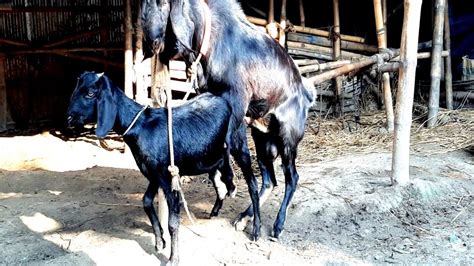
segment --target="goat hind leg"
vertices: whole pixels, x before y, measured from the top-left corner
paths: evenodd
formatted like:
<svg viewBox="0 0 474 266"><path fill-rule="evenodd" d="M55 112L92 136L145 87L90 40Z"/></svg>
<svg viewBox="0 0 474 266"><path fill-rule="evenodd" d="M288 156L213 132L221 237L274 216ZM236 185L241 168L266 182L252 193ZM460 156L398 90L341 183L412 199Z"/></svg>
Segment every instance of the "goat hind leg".
<svg viewBox="0 0 474 266"><path fill-rule="evenodd" d="M260 208L268 198L273 189L273 187L277 185L273 163L275 159L278 155L275 144L273 143L272 139L269 135L262 132L257 129L252 129L252 134L255 144L257 156L258 165L262 175L262 185L259 194L259 202ZM252 205L251 205L234 220L234 225L237 230L243 230L246 226L248 222L252 219L254 214Z"/></svg>
<svg viewBox="0 0 474 266"><path fill-rule="evenodd" d="M158 185L154 182L150 182L148 187L143 197L143 204L145 212L149 219L152 226L155 237L155 249L160 250L165 247L166 244L162 237L163 233L163 229L162 228L159 220L156 213L153 203L155 196L158 190Z"/></svg>

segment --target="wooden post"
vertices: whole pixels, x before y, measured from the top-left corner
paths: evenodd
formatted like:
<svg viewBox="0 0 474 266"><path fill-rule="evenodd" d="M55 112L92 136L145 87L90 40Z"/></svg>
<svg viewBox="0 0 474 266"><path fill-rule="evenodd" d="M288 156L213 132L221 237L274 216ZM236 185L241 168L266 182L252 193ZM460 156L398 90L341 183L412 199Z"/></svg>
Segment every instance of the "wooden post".
<svg viewBox="0 0 474 266"><path fill-rule="evenodd" d="M108 29L108 24L107 13L103 12L102 12L100 13L99 14L99 19L100 27L104 29ZM101 30L100 33L100 42L102 47L107 47L108 37L108 30ZM108 7L108 1L106 0L101 0L101 6L104 7ZM106 72L108 71L108 64L104 63L103 66L103 71ZM104 49L103 54L104 58L108 58L108 52Z"/></svg>
<svg viewBox="0 0 474 266"><path fill-rule="evenodd" d="M5 69L5 58L1 56L0 57L0 132L6 131L7 129L7 96L6 90Z"/></svg>
<svg viewBox="0 0 474 266"><path fill-rule="evenodd" d="M437 122L437 116L439 109L440 88L441 72L441 64L442 62L441 53L443 46L443 38L444 16L445 16L444 12L445 0L436 0L435 5L435 14L433 34L433 41L431 69L431 82L429 102L428 111L428 120L427 124L428 128L432 128L436 126Z"/></svg>
<svg viewBox="0 0 474 266"><path fill-rule="evenodd" d="M274 0L269 0L269 4L267 24L266 26L267 32L271 37L276 39L278 37L279 33L279 32L274 19Z"/></svg>
<svg viewBox="0 0 474 266"><path fill-rule="evenodd" d="M133 31L131 5L131 0L125 0L124 28L125 32L125 44L124 67L125 65L124 86L125 94L129 97L133 99L133 58L133 54L132 39Z"/></svg>
<svg viewBox="0 0 474 266"><path fill-rule="evenodd" d="M391 178L392 184L405 185L409 183L409 166L410 134L412 119L412 113L414 92L416 68L417 64L417 49L420 21L422 0L404 0L404 16L400 49L400 60L399 79L398 81L399 87L397 91L393 147L392 166L392 176Z"/></svg>
<svg viewBox="0 0 474 266"><path fill-rule="evenodd" d="M147 87L145 86L145 82L144 78L148 71L144 71L142 62L144 58L143 53L143 34L141 14L141 4L138 4L138 14L136 22L136 33L135 48L134 65L136 92L136 99L139 103L144 104L148 104L148 96Z"/></svg>
<svg viewBox="0 0 474 266"><path fill-rule="evenodd" d="M393 126L394 121L393 106L391 91L390 80L390 74L386 72L382 74L383 89L385 108L387 119L387 123L386 127L388 132L393 132L394 124ZM381 0L373 0L374 7L376 30L379 50L387 49L386 29L384 25L384 19L382 9L382 4Z"/></svg>
<svg viewBox="0 0 474 266"><path fill-rule="evenodd" d="M444 49L448 51L449 55L445 59L445 79L446 101L446 108L452 111L453 107L453 100L452 77L452 70L450 50L451 46L450 32L449 9L448 0L446 0L445 6L444 19Z"/></svg>
<svg viewBox="0 0 474 266"><path fill-rule="evenodd" d="M300 22L300 26L305 27L305 18L304 9L303 0L299 0L299 6Z"/></svg>
<svg viewBox="0 0 474 266"><path fill-rule="evenodd" d="M339 0L333 0L333 13L334 25L332 39L333 37L333 57L334 61L340 60L341 56L341 46L340 29L339 6ZM337 97L339 104L339 108L337 114L339 111L339 116L343 116L343 110L344 104L342 95L343 91L342 76L336 77L334 82L335 88L335 93Z"/></svg>
<svg viewBox="0 0 474 266"><path fill-rule="evenodd" d="M280 21L279 36L279 42L281 46L285 47L286 35L285 31L286 27L287 15L286 17L287 5L287 0L282 0L281 11Z"/></svg>

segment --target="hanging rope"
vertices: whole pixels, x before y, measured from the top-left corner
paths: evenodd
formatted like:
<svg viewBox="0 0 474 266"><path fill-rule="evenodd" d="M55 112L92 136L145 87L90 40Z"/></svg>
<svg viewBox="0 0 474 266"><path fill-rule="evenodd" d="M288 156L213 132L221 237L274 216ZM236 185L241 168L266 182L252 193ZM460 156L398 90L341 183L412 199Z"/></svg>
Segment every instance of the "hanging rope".
<svg viewBox="0 0 474 266"><path fill-rule="evenodd" d="M193 225L195 225L194 219L192 217L189 211L186 200L181 188L181 182L179 172L179 168L175 165L174 154L172 127L173 123L172 114L172 94L170 86L166 86L167 98L168 120L168 136L169 146L170 164L168 168L172 179L171 181L172 191L177 191L180 195L181 199L187 215ZM191 89L195 87L196 82L197 78L197 67L203 55L206 55L209 45L211 26L211 18L210 11L206 3L202 1L204 11L205 27L203 36L203 40L201 46L198 56L192 64L190 70L190 83L191 88L190 88L185 96L184 100L186 100L190 93Z"/></svg>

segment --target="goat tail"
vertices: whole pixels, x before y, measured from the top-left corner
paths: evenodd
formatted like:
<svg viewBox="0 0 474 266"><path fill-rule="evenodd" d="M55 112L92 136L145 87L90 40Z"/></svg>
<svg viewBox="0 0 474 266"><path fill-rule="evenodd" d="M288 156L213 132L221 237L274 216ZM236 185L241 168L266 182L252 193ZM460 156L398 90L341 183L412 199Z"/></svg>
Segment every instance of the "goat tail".
<svg viewBox="0 0 474 266"><path fill-rule="evenodd" d="M310 79L303 77L302 76L302 81L304 89L304 94L309 102L309 106L312 106L315 102L317 95L317 91L314 84L313 83Z"/></svg>

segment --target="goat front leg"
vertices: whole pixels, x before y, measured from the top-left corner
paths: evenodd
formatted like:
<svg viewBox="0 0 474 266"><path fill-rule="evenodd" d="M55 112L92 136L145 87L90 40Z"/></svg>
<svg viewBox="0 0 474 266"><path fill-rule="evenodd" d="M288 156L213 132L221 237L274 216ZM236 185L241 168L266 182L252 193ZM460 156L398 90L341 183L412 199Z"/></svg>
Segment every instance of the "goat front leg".
<svg viewBox="0 0 474 266"><path fill-rule="evenodd" d="M153 203L156 194L158 190L158 185L154 182L150 182L148 187L143 197L143 204L145 212L149 219L152 226L155 238L155 249L159 251L164 248L165 244L162 238L163 230L158 219Z"/></svg>

